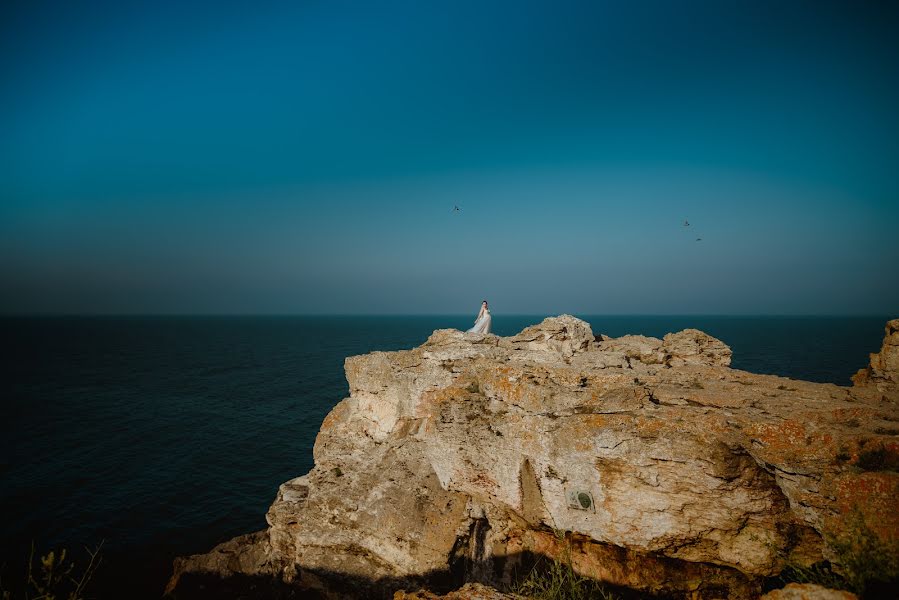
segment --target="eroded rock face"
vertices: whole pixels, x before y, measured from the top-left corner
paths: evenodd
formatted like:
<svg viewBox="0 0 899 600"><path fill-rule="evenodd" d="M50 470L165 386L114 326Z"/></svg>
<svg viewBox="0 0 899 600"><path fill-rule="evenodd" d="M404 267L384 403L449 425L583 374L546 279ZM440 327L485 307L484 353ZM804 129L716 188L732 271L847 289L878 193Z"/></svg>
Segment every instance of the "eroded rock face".
<svg viewBox="0 0 899 600"><path fill-rule="evenodd" d="M893 470L870 470L869 452L894 460L899 453L899 392L889 375L894 343L884 344L874 386L839 387L731 370L729 347L696 329L657 337L596 338L587 323L566 315L546 320L509 338L439 329L418 349L347 358L345 367L351 394L326 417L314 446L315 469L282 485L267 515L268 530L221 545L208 554L178 560L170 589L177 593L180 578L196 573L267 575L292 585L339 590L339 595L388 595L412 582L427 582L435 592L466 580L506 585L538 556L569 556L578 573L644 592L701 597L756 597L762 578L778 573L785 559L808 563L833 556L822 534L839 529L842 515L857 509L886 536L899 533L899 475ZM564 545L553 530L570 532Z"/></svg>
<svg viewBox="0 0 899 600"><path fill-rule="evenodd" d="M899 318L887 322L885 329L885 335L881 351L870 355L870 363L868 367L860 370L852 379L856 386L871 385L882 385L899 384Z"/></svg>

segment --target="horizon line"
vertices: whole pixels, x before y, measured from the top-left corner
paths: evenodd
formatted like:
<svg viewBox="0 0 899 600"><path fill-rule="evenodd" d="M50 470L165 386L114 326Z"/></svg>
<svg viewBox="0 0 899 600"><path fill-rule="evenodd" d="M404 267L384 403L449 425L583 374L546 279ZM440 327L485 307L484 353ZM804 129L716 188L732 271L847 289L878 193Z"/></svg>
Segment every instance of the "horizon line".
<svg viewBox="0 0 899 600"><path fill-rule="evenodd" d="M147 312L71 313L59 312L9 313L0 313L0 318L105 318L128 317L176 318L195 317L269 317L273 318L282 317L471 317L471 312L460 313L329 313L221 312L163 312L159 313ZM888 313L593 313L583 312L573 313L569 312L551 313L525 313L500 313L501 317L540 317L545 318L567 314L574 316L597 317L720 317L738 318L757 317L782 318L825 318L830 317L853 318L890 318Z"/></svg>

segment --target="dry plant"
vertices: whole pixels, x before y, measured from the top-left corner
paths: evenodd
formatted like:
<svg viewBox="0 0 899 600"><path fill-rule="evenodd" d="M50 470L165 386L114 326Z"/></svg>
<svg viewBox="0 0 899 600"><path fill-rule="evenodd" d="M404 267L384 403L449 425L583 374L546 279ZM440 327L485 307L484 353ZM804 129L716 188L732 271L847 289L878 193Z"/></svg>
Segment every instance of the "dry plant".
<svg viewBox="0 0 899 600"><path fill-rule="evenodd" d="M51 552L39 557L39 562L35 564L35 548L32 542L24 580L18 588L9 589L0 580L0 600L86 600L85 591L101 562L100 551L102 543L93 551L85 548L88 558L87 565L81 570L69 557L66 548Z"/></svg>

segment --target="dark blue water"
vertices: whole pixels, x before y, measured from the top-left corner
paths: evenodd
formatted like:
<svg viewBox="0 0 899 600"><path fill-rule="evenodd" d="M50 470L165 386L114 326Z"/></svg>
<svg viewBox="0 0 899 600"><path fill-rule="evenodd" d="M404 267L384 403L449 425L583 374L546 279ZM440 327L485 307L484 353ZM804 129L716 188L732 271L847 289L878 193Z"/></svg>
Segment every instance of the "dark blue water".
<svg viewBox="0 0 899 600"><path fill-rule="evenodd" d="M322 418L348 393L342 365L346 355L419 346L436 327L469 328L474 317L210 317L22 318L1 320L6 357L2 367L2 421L0 425L0 562L7 563L4 581L14 580L33 539L38 549L64 544L74 550L104 541L105 563L97 575L95 591L99 597L120 597L125 587L131 596L159 597L175 555L204 551L231 536L265 528L264 515L280 483L311 469L312 445ZM619 317L586 317L596 332L616 336L633 332L657 336L695 326L723 340L734 349L734 368L843 385L880 345L887 317L839 318ZM511 335L542 317L494 317L495 333Z"/></svg>

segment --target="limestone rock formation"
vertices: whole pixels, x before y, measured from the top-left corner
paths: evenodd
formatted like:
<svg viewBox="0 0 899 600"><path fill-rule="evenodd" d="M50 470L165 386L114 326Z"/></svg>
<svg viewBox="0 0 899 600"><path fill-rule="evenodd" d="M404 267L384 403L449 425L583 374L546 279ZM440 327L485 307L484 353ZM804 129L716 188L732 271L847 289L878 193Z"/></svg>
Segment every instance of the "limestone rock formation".
<svg viewBox="0 0 899 600"><path fill-rule="evenodd" d="M870 363L868 367L860 370L853 378L854 385L882 385L899 384L899 318L887 322L885 329L885 336L881 351L870 355Z"/></svg>
<svg viewBox="0 0 899 600"><path fill-rule="evenodd" d="M763 578L777 574L786 562L808 564L824 559L840 561L827 540L840 533L848 513L857 514L884 540L899 535L899 440L899 386L896 382L897 321L891 321L884 347L863 384L850 388L730 370L731 351L723 342L694 329L662 338L594 336L588 323L567 315L548 319L509 338L438 329L420 348L346 358L345 368L351 396L336 405L323 423L314 447L315 468L281 486L267 516L268 530L230 541L207 553L177 560L168 592L182 598L192 576L270 578L295 589L316 589L336 597L390 597L394 591L424 584L441 593L472 580L501 587L526 572L537 557L568 556L579 574L646 593L698 598L757 598Z"/></svg>

